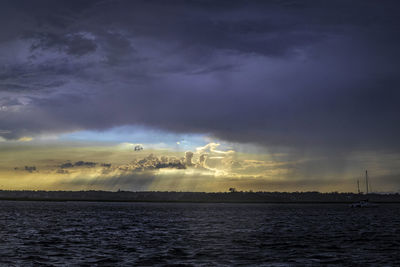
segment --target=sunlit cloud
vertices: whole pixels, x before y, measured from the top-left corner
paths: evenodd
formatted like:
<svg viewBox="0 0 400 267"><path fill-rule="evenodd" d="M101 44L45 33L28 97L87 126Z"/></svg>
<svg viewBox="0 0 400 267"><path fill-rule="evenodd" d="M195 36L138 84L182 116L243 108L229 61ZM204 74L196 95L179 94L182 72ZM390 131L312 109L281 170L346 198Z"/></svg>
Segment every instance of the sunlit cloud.
<svg viewBox="0 0 400 267"><path fill-rule="evenodd" d="M23 142L28 142L33 140L33 138L31 137L23 136L25 137L20 137L18 140L18 141Z"/></svg>

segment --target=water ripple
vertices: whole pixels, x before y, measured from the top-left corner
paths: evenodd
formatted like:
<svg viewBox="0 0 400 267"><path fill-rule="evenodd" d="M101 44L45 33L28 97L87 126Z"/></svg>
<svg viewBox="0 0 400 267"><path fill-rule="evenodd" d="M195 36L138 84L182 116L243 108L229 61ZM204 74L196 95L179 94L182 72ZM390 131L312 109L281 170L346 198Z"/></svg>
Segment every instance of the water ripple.
<svg viewBox="0 0 400 267"><path fill-rule="evenodd" d="M400 205L384 205L376 209L349 209L347 205L245 204L196 204L174 203L106 203L84 202L24 202L0 201L0 265L11 266L130 266L209 266L254 265L277 266L396 266L400 265Z"/></svg>

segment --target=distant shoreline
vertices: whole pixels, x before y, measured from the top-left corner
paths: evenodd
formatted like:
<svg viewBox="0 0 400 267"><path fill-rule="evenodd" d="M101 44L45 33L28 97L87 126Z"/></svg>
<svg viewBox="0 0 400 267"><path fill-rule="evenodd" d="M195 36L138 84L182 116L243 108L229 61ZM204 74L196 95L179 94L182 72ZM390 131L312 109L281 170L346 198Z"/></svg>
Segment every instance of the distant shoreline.
<svg viewBox="0 0 400 267"><path fill-rule="evenodd" d="M170 204L176 203L209 204L304 204L308 205L315 204L349 204L354 203L353 201L345 202L299 202L301 201L295 202L253 202L247 201L249 202L243 201L239 202L229 201L218 201L220 202L214 201L152 201L148 200L144 201L140 200L136 201L137 200L107 200L85 199L42 199L18 198L14 199L6 198L0 198L0 201L5 201L28 202L88 202L111 203L172 203ZM384 202L379 202L375 201L372 203L385 204L400 204L400 201Z"/></svg>
<svg viewBox="0 0 400 267"><path fill-rule="evenodd" d="M98 202L137 202L160 203L245 203L286 204L347 204L366 199L372 202L381 203L400 203L400 196L398 193L392 194L381 194L371 193L367 195L350 193L340 193L334 192L330 193L308 192L226 192L215 193L195 192L172 192L150 191L133 192L129 191L119 191L115 192L107 191L47 191L13 190L0 190L0 200L11 201L43 201L56 202L75 201Z"/></svg>

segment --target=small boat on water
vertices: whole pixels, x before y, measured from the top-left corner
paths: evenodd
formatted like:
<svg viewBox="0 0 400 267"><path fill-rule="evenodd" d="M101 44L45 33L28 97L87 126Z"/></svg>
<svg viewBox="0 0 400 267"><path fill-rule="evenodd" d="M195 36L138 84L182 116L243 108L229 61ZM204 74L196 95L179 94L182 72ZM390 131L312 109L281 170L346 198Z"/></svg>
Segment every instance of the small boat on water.
<svg viewBox="0 0 400 267"><path fill-rule="evenodd" d="M369 202L368 198L363 200L359 200L361 201L350 204L350 207L355 208L364 208L377 207L378 205L374 203ZM368 195L369 191L368 174L367 169L365 173L366 187L366 195ZM357 179L358 193L358 194L362 194L360 191L359 185L359 181Z"/></svg>

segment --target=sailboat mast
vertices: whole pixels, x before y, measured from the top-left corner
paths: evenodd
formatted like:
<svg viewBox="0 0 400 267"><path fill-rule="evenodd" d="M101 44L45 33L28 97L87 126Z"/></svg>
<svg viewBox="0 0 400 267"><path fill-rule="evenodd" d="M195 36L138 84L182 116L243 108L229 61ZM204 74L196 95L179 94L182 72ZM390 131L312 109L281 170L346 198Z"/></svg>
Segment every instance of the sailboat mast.
<svg viewBox="0 0 400 267"><path fill-rule="evenodd" d="M365 176L366 182L366 194L370 193L369 192L368 177L368 173L366 169L366 178Z"/></svg>

